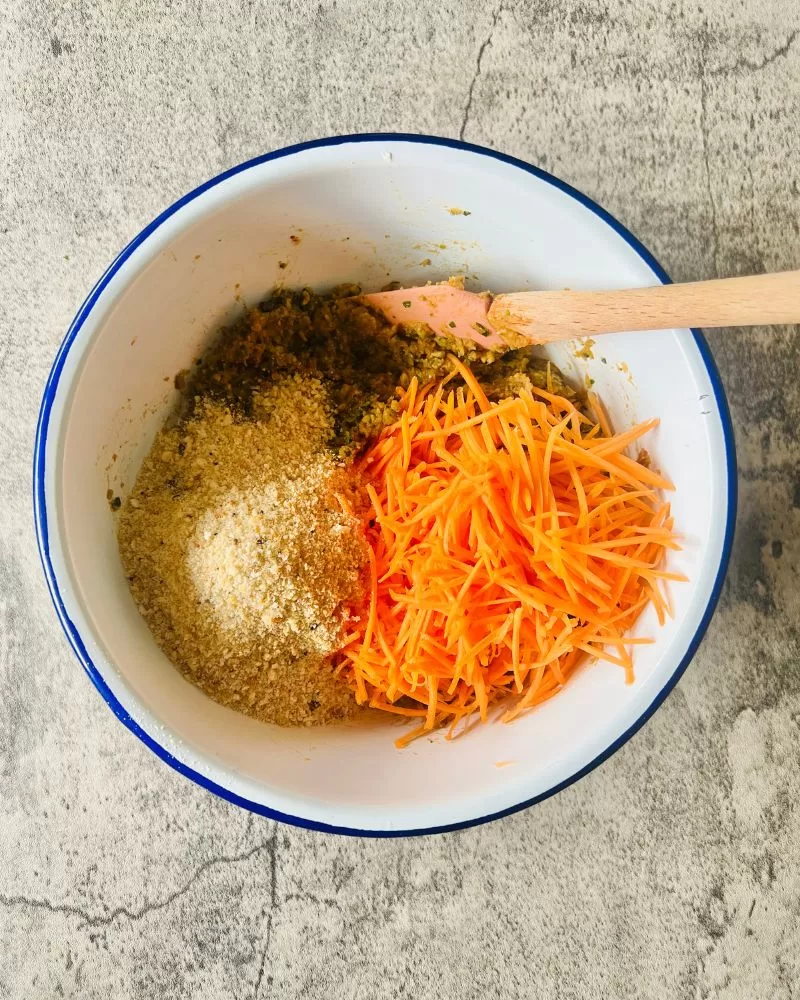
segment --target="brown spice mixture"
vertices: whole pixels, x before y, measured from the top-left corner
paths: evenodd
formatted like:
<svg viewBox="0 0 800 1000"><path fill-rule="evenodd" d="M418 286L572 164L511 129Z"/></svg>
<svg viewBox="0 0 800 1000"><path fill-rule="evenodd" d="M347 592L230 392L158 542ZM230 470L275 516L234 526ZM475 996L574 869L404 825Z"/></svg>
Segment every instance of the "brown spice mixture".
<svg viewBox="0 0 800 1000"><path fill-rule="evenodd" d="M436 334L426 326L408 325L396 327L378 313L352 298L361 292L357 285L343 285L324 297L305 289L298 291L279 290L255 308L247 310L240 322L222 331L219 338L200 366L195 366L188 383L189 396L224 398L250 413L253 394L259 392L266 379L288 374L299 374L324 380L329 396L333 424L329 445L343 455L350 455L397 416L396 388L406 387L415 375L422 384L444 377L452 370L447 357L451 353L476 370L492 399L509 393L503 379L513 373L524 372L535 385L575 398L575 394L556 368L535 355L535 347L503 352L489 351L472 342Z"/></svg>

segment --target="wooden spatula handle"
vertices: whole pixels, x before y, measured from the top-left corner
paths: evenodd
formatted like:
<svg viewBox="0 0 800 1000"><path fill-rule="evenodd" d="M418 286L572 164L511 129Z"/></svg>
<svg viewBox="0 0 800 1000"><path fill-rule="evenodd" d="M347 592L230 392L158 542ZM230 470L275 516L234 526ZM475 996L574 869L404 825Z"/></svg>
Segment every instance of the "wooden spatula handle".
<svg viewBox="0 0 800 1000"><path fill-rule="evenodd" d="M539 343L601 333L691 327L710 327L800 323L800 270L788 272L614 291L563 291L523 292L496 296L489 311L489 321L498 329L509 328Z"/></svg>

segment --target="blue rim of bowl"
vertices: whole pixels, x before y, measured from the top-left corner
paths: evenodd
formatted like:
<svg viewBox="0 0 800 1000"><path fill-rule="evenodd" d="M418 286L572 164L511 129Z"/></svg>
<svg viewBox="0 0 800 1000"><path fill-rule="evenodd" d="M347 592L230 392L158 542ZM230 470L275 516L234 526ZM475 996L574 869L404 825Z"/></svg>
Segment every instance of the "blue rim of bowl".
<svg viewBox="0 0 800 1000"><path fill-rule="evenodd" d="M131 254L166 220L201 194L230 177L261 164L315 148L353 143L394 141L444 146L489 157L520 169L570 196L609 225L641 258L664 285L672 281L653 255L617 220L587 196L551 174L524 161L486 147L452 139L418 134L390 133L368 133L324 138L300 143L258 156L223 172L192 190L163 211L121 251L92 289L73 320L55 358L44 390L36 431L33 468L33 502L38 547L51 597L66 637L96 688L119 720L151 750L182 775L228 801L262 816L306 829L346 835L379 838L417 836L461 830L509 816L546 799L579 780L608 759L634 735L655 712L679 680L698 649L719 600L731 552L737 505L737 474L733 428L723 384L707 342L699 329L691 331L708 373L721 418L726 453L728 509L722 551L718 571L704 614L682 660L643 714L605 750L573 774L546 791L500 811L451 824L406 830L375 830L341 827L283 813L235 794L181 762L143 730L114 695L93 662L78 630L67 614L50 558L48 521L45 498L45 458L50 415L58 384L69 350L104 288Z"/></svg>

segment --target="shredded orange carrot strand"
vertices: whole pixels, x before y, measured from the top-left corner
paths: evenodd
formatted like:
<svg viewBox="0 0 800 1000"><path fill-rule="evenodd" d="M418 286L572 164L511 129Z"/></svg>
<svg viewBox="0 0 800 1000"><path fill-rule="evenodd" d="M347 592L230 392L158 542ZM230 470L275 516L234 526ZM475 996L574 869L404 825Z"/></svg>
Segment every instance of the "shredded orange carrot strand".
<svg viewBox="0 0 800 1000"><path fill-rule="evenodd" d="M368 611L355 620L339 655L339 673L351 683L359 703L419 721L397 741L399 747L435 728L449 726L449 739L461 723L487 719L492 708L501 704L507 721L556 694L588 655L620 665L628 682L634 678L631 648L650 640L626 635L646 606L652 603L662 623L670 608L663 581L684 579L662 568L665 551L678 548L669 507L657 491L672 488L671 482L623 453L657 424L652 420L614 436L602 405L593 397L594 423L554 392L534 389L497 403L490 402L472 372L454 357L451 364L465 385L453 389L450 376L441 383L398 390L400 415L369 448L360 463L370 504L370 571Z"/></svg>

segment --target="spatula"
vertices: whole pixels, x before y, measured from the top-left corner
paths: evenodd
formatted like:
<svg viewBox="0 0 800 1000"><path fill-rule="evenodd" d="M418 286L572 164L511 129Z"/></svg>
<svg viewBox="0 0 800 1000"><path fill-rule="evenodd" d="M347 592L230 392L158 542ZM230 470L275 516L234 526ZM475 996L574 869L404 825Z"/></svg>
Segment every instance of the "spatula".
<svg viewBox="0 0 800 1000"><path fill-rule="evenodd" d="M603 333L693 327L713 327L800 323L800 270L786 272L611 291L530 291L504 294L474 293L444 284L362 295L361 300L383 312L393 323L427 323L435 332L473 340L488 348L540 344Z"/></svg>

